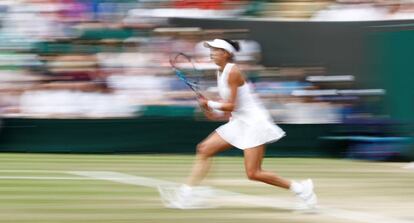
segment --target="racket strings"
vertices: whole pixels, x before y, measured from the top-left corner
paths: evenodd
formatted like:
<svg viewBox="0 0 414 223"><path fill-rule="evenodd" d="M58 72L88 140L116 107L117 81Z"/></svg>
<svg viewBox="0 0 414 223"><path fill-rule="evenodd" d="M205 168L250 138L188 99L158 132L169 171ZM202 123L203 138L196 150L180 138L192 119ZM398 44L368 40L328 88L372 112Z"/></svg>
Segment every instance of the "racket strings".
<svg viewBox="0 0 414 223"><path fill-rule="evenodd" d="M199 98L206 98L200 93L201 87L202 89L200 82L202 77L204 76L202 72L196 68L195 64L192 59L188 56L182 53L180 53L175 55L175 56L170 58L170 63L177 77L184 82L192 89Z"/></svg>
<svg viewBox="0 0 414 223"><path fill-rule="evenodd" d="M175 71L176 75L182 80L192 87L193 88L200 89L201 85L200 84L201 77L203 76L202 72L196 68L195 64L192 59L188 56L182 53L179 53L171 59L170 58L170 62Z"/></svg>

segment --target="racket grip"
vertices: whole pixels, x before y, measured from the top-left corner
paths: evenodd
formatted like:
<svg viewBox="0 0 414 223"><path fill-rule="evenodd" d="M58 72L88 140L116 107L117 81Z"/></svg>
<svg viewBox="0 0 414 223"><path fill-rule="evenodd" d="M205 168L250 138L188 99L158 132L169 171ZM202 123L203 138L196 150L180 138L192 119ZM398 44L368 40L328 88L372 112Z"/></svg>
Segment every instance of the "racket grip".
<svg viewBox="0 0 414 223"><path fill-rule="evenodd" d="M197 93L197 98L206 99L206 97L199 93Z"/></svg>

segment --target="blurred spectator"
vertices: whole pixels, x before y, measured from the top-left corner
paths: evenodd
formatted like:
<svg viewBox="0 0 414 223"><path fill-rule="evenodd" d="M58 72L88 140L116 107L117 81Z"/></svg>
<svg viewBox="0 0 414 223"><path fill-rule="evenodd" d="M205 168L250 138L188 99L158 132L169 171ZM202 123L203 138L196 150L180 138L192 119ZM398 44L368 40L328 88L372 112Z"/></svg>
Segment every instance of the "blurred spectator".
<svg viewBox="0 0 414 223"><path fill-rule="evenodd" d="M88 13L88 8L87 1L75 0L60 0L62 5L65 7L59 13L62 19L63 20L69 22L79 22L91 20L93 17L91 12L89 11Z"/></svg>
<svg viewBox="0 0 414 223"><path fill-rule="evenodd" d="M387 15L387 11L385 7L376 4L374 0L337 0L335 4L330 5L329 7L314 14L311 20L314 21L359 21L380 20L384 19Z"/></svg>
<svg viewBox="0 0 414 223"><path fill-rule="evenodd" d="M131 106L126 97L116 95L97 92L85 92L86 88L83 90L64 89L58 89L52 90L48 89L44 90L35 90L27 91L21 96L20 103L20 108L22 113L28 115L54 117L52 116L61 117L107 117L130 116L134 113L136 108L135 106Z"/></svg>
<svg viewBox="0 0 414 223"><path fill-rule="evenodd" d="M397 2L391 1L385 3L386 7L388 7L388 14L385 18L388 20L403 20L414 19L414 2L410 1L399 1Z"/></svg>
<svg viewBox="0 0 414 223"><path fill-rule="evenodd" d="M139 20L142 20L150 22L166 24L166 20L160 20L159 18L179 17L190 18L220 18L233 17L241 15L244 13L246 5L245 2L236 0L230 1L217 0L211 1L189 1L175 0L177 1L172 1L170 5L158 7L153 7L149 8L145 7L138 7L134 9L129 10L124 22L130 24L139 23L143 22Z"/></svg>
<svg viewBox="0 0 414 223"><path fill-rule="evenodd" d="M65 28L64 24L59 21L58 12L62 9L64 5L60 4L53 0L26 0L22 1L19 1L11 5L8 9L7 14L4 18L1 33L4 35L10 36L10 38L17 37L27 38L30 41L37 41L62 37L66 37Z"/></svg>

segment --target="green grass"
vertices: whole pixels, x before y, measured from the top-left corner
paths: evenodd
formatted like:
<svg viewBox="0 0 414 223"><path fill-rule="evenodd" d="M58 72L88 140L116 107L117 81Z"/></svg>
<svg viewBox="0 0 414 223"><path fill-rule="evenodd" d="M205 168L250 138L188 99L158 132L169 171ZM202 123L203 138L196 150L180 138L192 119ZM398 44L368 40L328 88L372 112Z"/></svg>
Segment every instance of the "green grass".
<svg viewBox="0 0 414 223"><path fill-rule="evenodd" d="M163 208L156 189L108 181L85 178L67 173L67 171L115 171L128 174L178 182L185 180L193 161L193 156L159 155L66 155L44 154L0 154L0 222L14 223L91 222L101 223L170 222L190 223L251 222L308 223L351 222L348 220L320 214L305 214L288 210L254 207L231 206L217 209L195 210L177 210ZM266 158L263 167L287 178L294 179L313 178L320 201L323 206L372 214L379 214L401 220L414 221L414 214L411 209L414 205L414 170L402 169L404 163L387 163L326 159L270 158ZM242 157L216 157L212 171L204 184L231 191L279 199L293 199L291 192L256 182L248 181L245 176ZM59 179L47 179L52 176Z"/></svg>

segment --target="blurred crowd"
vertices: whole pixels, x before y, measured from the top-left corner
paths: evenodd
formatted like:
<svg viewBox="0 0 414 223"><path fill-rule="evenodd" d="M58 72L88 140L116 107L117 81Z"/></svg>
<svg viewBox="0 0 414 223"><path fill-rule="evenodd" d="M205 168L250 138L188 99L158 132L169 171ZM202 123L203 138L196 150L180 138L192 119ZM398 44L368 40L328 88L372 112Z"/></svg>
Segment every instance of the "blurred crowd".
<svg viewBox="0 0 414 223"><path fill-rule="evenodd" d="M300 20L323 21L350 21L373 20L385 20L414 19L414 2L411 0L249 0L170 0L159 1L138 1L134 9L128 11L125 21L133 21L143 17L160 19L167 17L218 18L229 18L233 17L244 18L262 18L280 20ZM113 6L109 3L107 7L101 7L103 11Z"/></svg>
<svg viewBox="0 0 414 223"><path fill-rule="evenodd" d="M284 19L336 20L351 19L389 19L408 18L413 15L413 7L411 2L381 1L249 1L234 0L228 1L189 1L85 0L2 0L0 4L0 114L9 117L98 118L107 117L128 117L147 114L151 106L171 106L197 108L193 93L173 74L169 64L169 56L174 52L186 52L195 56L205 74L204 91L211 97L216 97L214 66L209 61L208 50L201 46L203 41L219 37L227 37L239 40L243 50L236 54L236 62L240 64L252 85L279 123L339 123L351 117L368 117L375 113L377 102L385 92L381 89L354 89L354 75L328 76L324 67L289 67L267 68L260 65L261 49L259 43L244 38L246 30L205 30L191 27L185 28L169 27L166 18L172 16L201 17L267 17ZM188 116L195 112L190 109Z"/></svg>

